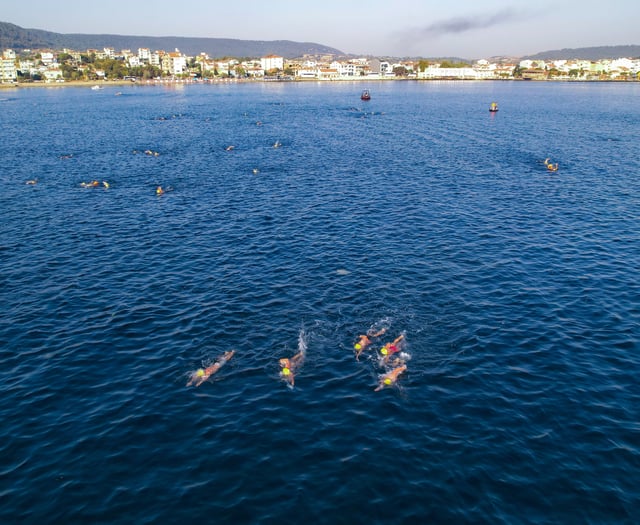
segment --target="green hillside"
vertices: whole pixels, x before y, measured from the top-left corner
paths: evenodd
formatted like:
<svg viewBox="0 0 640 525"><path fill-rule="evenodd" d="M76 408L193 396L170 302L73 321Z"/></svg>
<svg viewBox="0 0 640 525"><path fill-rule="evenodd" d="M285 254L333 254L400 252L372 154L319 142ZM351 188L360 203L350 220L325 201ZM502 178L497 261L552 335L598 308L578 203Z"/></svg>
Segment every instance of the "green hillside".
<svg viewBox="0 0 640 525"><path fill-rule="evenodd" d="M0 49L13 49L17 51L24 49L47 48L58 50L66 48L82 51L88 49L101 49L105 47L111 47L117 50L126 49L136 50L140 48L171 51L177 48L186 55L194 55L204 52L213 57L257 57L273 54L289 58L301 57L306 54L327 54L344 55L342 51L316 43L281 40L273 41L261 41L213 38L196 38L168 36L164 37L134 36L118 35L62 34L36 29L26 29L7 22L0 22Z"/></svg>

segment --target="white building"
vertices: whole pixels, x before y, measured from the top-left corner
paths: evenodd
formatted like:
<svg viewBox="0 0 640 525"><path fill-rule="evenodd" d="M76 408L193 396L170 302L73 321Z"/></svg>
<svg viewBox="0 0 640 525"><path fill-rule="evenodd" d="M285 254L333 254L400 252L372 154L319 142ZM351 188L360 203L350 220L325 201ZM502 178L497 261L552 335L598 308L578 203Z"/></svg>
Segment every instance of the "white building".
<svg viewBox="0 0 640 525"><path fill-rule="evenodd" d="M141 63L149 63L151 59L151 53L150 49L146 48L139 48L138 51L138 58Z"/></svg>
<svg viewBox="0 0 640 525"><path fill-rule="evenodd" d="M479 71L471 67L449 68L443 68L436 66L429 66L423 71L418 73L418 79L435 79L439 78L444 79L472 79L489 78L493 73L483 71Z"/></svg>
<svg viewBox="0 0 640 525"><path fill-rule="evenodd" d="M273 55L269 55L261 58L261 65L262 69L266 72L274 69L283 70L284 68L284 58L279 56Z"/></svg>
<svg viewBox="0 0 640 525"><path fill-rule="evenodd" d="M15 61L16 56L14 51L10 50L5 50L0 61L0 82L12 82L17 80L17 71Z"/></svg>
<svg viewBox="0 0 640 525"><path fill-rule="evenodd" d="M41 55L41 60L44 65L48 67L54 64L56 61L54 54L51 52L42 52Z"/></svg>

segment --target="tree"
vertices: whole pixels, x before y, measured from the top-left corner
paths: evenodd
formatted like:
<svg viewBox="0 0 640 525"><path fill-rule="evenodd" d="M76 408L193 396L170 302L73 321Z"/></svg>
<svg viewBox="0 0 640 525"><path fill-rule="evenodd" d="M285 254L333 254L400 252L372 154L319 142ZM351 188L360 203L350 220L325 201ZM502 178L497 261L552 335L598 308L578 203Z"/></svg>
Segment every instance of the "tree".
<svg viewBox="0 0 640 525"><path fill-rule="evenodd" d="M430 62L426 60L420 60L418 63L418 69L420 72L424 72L430 64Z"/></svg>
<svg viewBox="0 0 640 525"><path fill-rule="evenodd" d="M548 70L548 77L551 78L556 77L560 75L560 73L558 69L554 67L553 67Z"/></svg>
<svg viewBox="0 0 640 525"><path fill-rule="evenodd" d="M397 66L393 68L393 72L396 77L406 77L408 73L408 71L406 67L402 66Z"/></svg>
<svg viewBox="0 0 640 525"><path fill-rule="evenodd" d="M520 65L519 64L514 67L512 75L515 78L522 78L522 71L523 71Z"/></svg>

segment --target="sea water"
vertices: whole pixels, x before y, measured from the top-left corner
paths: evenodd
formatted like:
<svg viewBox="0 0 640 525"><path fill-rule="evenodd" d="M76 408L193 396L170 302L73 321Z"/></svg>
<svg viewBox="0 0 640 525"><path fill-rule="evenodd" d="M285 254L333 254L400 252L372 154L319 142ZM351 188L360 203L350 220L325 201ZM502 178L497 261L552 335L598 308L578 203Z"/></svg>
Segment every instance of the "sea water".
<svg viewBox="0 0 640 525"><path fill-rule="evenodd" d="M640 510L640 140L640 83L390 82L376 83L268 83L3 90L0 94L0 394L0 522L5 523L329 523L634 523ZM407 370L392 387L375 392L381 370L376 351L403 332ZM185 387L190 374L234 348L235 356L199 388ZM279 379L278 359L293 356L303 345L306 355L291 390ZM383 326L388 330L356 362L353 346L359 335ZM371 90L372 101L359 101L363 87ZM548 172L544 160L560 164L557 172ZM492 101L499 102L498 114L487 111Z"/></svg>

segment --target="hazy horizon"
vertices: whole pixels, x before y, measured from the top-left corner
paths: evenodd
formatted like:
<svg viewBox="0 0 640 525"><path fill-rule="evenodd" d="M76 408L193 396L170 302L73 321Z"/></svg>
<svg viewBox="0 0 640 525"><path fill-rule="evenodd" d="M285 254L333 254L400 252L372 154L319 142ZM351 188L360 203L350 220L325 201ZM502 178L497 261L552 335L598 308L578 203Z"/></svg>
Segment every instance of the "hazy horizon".
<svg viewBox="0 0 640 525"><path fill-rule="evenodd" d="M64 7L41 0L26 0L3 7L2 20L22 27L64 33L108 34L144 36L166 36L260 40L287 40L323 44L350 54L393 56L455 56L463 58L479 58L503 55L522 56L553 49L624 45L637 45L637 21L640 17L640 2L628 0L620 0L605 7L593 0L561 0L543 5L529 0L487 0L482 7L470 0L447 4L428 0L416 5L411 0L354 2L330 0L315 2L301 0L294 4L280 0L265 2L246 0L230 4L214 1L204 6L193 0L185 0L178 4L166 0L131 2L112 0L104 12L87 9L85 2L74 0L65 3Z"/></svg>

